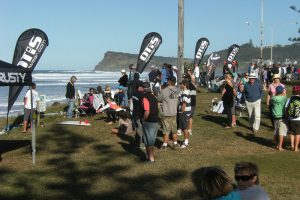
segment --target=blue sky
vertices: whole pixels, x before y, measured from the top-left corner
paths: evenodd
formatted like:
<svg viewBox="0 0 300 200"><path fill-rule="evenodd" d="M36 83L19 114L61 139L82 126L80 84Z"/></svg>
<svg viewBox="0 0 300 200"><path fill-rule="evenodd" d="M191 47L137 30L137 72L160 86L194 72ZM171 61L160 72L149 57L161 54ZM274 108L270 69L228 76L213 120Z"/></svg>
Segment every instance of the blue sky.
<svg viewBox="0 0 300 200"><path fill-rule="evenodd" d="M11 63L16 42L21 33L30 28L39 28L47 34L49 39L49 44L35 69L82 69L87 70L92 69L103 58L105 51L114 51L138 54L144 36L150 32L158 32L162 36L163 42L155 55L177 57L178 35L178 0L50 0L46 1L36 0L0 0L0 60ZM240 45L248 42L251 37L255 46L260 46L260 10L261 0L185 0L184 9L185 28L184 35L184 57L192 58L197 40L202 37L206 37L211 41L207 53L223 49L227 49L230 45L235 43ZM290 9L289 6L294 5L300 10L300 0L264 0L264 34L263 45L270 45L272 40L272 27L274 27L274 44L290 44L287 38L299 36L298 29L300 25L290 23L300 22L300 14ZM251 25L246 24L247 20Z"/></svg>

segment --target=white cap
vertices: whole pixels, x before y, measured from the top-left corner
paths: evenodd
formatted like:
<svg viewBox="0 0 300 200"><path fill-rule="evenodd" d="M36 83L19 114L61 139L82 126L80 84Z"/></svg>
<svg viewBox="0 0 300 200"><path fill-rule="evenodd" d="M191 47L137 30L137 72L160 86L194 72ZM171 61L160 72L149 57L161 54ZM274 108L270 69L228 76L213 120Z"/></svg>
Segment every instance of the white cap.
<svg viewBox="0 0 300 200"><path fill-rule="evenodd" d="M121 73L126 73L125 69L123 69L122 68Z"/></svg>
<svg viewBox="0 0 300 200"><path fill-rule="evenodd" d="M171 67L175 70L177 70L179 69L175 66L173 66Z"/></svg>

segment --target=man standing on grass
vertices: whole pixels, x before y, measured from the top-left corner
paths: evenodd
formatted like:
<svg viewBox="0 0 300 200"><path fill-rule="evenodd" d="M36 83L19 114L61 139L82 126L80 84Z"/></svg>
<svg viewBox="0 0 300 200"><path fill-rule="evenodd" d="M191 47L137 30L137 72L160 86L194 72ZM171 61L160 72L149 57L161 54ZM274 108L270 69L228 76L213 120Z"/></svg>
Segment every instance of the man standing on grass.
<svg viewBox="0 0 300 200"><path fill-rule="evenodd" d="M191 103L190 92L188 89L189 82L185 79L183 79L180 84L180 88L182 91L179 97L178 117L178 120L179 130L182 130L184 134L184 141L180 147L182 148L186 148L189 144L189 135L188 128L189 120L191 116Z"/></svg>
<svg viewBox="0 0 300 200"><path fill-rule="evenodd" d="M173 144L171 147L174 151L175 146L177 146L177 125L176 118L179 93L179 89L175 86L176 80L177 79L173 76L172 76L168 78L168 86L162 90L158 97L157 96L158 102L162 102L162 116L163 136L163 144L161 148L162 150L166 150L168 145L169 136L170 132L172 134Z"/></svg>
<svg viewBox="0 0 300 200"><path fill-rule="evenodd" d="M258 132L260 126L261 110L261 100L263 92L261 83L260 82L257 78L255 73L251 73L249 76L249 82L246 83L244 87L244 92L246 100L246 105L248 113L250 128L252 128L252 133L255 134Z"/></svg>
<svg viewBox="0 0 300 200"><path fill-rule="evenodd" d="M141 120L143 116L143 104L142 104L144 89L143 83L144 82L140 81L138 82L137 82L135 91L133 92L132 97L133 111L132 109L133 117L133 122L135 129L135 143L136 147L141 148L145 148L143 142L143 130Z"/></svg>
<svg viewBox="0 0 300 200"><path fill-rule="evenodd" d="M37 107L38 102L40 99L39 100L39 95L37 91L35 90L36 88L36 84L34 83L33 82L31 87L32 91L32 96L31 94L31 90L29 89L26 93L24 99L24 120L23 133L26 133L27 131L28 126L28 122L32 121L31 117L33 117L33 115ZM32 105L31 102L31 95L33 100L32 101ZM32 126L32 125L33 124L29 125Z"/></svg>

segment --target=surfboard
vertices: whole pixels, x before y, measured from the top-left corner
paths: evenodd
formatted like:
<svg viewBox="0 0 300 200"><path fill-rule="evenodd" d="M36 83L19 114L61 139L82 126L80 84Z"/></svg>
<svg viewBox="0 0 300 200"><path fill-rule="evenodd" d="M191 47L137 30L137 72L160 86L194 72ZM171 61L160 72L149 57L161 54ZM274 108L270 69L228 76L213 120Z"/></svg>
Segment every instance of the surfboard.
<svg viewBox="0 0 300 200"><path fill-rule="evenodd" d="M89 122L85 121L64 121L56 123L59 125L68 125L83 126L90 126L91 124Z"/></svg>

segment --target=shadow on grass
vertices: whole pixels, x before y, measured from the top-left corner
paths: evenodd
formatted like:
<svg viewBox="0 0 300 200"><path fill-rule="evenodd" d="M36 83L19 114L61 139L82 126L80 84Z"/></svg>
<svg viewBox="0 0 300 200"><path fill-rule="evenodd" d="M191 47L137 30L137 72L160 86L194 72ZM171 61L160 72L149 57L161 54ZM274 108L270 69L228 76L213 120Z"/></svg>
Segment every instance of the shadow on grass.
<svg viewBox="0 0 300 200"><path fill-rule="evenodd" d="M222 126L226 124L227 122L227 118L222 116L214 115L202 115L202 119L207 121L216 123L217 125Z"/></svg>
<svg viewBox="0 0 300 200"><path fill-rule="evenodd" d="M137 147L137 145L135 141L135 138L131 136L123 134L118 134L118 136L122 141L117 144L119 144L121 145L123 149L129 153L134 155L140 158L141 158L146 155L145 154L141 149Z"/></svg>
<svg viewBox="0 0 300 200"><path fill-rule="evenodd" d="M18 149L26 146L30 146L31 145L31 141L29 140L0 140L0 154L1 154Z"/></svg>
<svg viewBox="0 0 300 200"><path fill-rule="evenodd" d="M0 189L0 199L101 199L122 199L126 200L137 199L174 199L174 196L164 193L166 184L178 184L189 174L184 170L172 170L162 173L152 173L151 169L159 166L158 164L140 163L137 161L127 162L128 151L132 151L132 149L128 150L130 143L123 146L126 151L116 151L115 146L103 142L78 131L80 128L69 129L62 126L56 126L47 133L40 135L37 142L38 146L38 154L47 154L47 156L41 156L40 164L42 167L37 166L32 170L17 171L0 168L0 172L1 184L6 186L7 189ZM191 198L194 194L188 189L177 193L184 199ZM145 169L143 173L139 173L135 174L131 167L140 167ZM29 144L26 140L22 145ZM130 141L131 138L124 139ZM36 155L38 160L40 155Z"/></svg>
<svg viewBox="0 0 300 200"><path fill-rule="evenodd" d="M2 154L12 151L17 149L22 148L26 146L30 147L31 145L31 141L29 140L1 140L0 143L0 162L2 159Z"/></svg>
<svg viewBox="0 0 300 200"><path fill-rule="evenodd" d="M273 141L267 139L262 137L258 136L260 134L255 135L255 136L252 134L244 134L241 132L234 132L236 136L243 138L248 141L262 145L268 147L273 148L274 144Z"/></svg>

